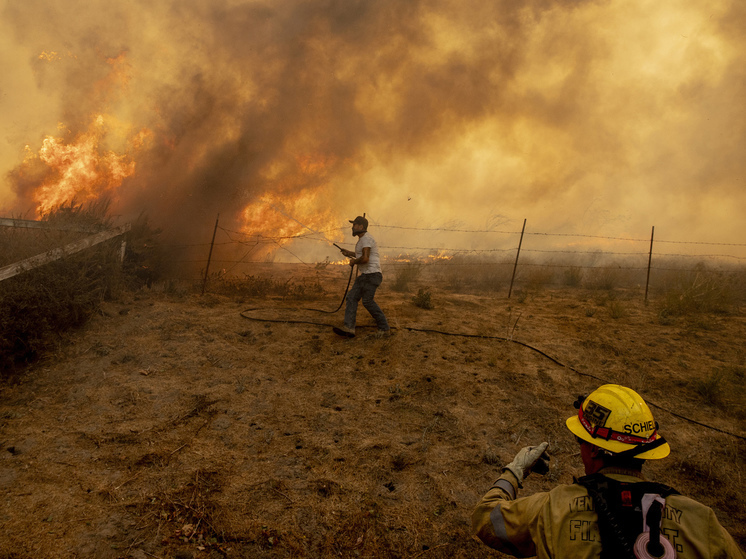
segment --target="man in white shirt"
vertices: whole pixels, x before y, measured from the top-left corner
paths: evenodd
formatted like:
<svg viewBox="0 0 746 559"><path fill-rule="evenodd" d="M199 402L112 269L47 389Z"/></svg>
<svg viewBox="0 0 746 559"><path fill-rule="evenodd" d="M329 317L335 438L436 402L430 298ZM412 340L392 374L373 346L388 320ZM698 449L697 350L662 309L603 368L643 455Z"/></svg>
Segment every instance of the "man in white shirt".
<svg viewBox="0 0 746 559"><path fill-rule="evenodd" d="M342 248L344 255L350 258L350 266L358 266L359 274L347 296L344 322L344 326L334 330L343 335L350 337L355 336L356 315L359 302L362 298L363 305L376 322L379 336L388 335L391 329L383 312L374 300L375 292L382 282L382 275L380 263L380 257L376 241L367 231L368 221L364 216L358 216L352 221L352 236L359 236L354 252Z"/></svg>

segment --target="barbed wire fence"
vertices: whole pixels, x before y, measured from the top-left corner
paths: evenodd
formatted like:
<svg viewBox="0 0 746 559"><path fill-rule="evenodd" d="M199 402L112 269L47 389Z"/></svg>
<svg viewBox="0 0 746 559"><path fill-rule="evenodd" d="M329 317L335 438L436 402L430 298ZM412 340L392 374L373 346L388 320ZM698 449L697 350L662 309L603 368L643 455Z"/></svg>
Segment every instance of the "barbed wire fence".
<svg viewBox="0 0 746 559"><path fill-rule="evenodd" d="M746 243L713 242L656 238L654 226L649 237L624 237L525 230L525 221L523 230L444 227L420 227L380 224L374 225L386 273L395 277L408 273L422 276L429 273L443 284L452 288L467 286L505 292L509 298L514 288L553 284L578 287L582 285L600 287L644 287L644 296L647 301L649 289L669 281L665 275L712 273L745 275ZM354 243L341 240L347 226L291 235L252 234L222 227L217 218L211 242L191 244L172 244L167 247L175 256L174 261L195 269L195 275L187 279L202 281L203 293L211 277L246 277L280 268L276 264L298 263L312 270L346 262L333 245L338 242L351 249ZM441 238L458 235L468 235L472 246L458 246L457 242L429 245L425 243L401 244L392 238L402 238L402 233Z"/></svg>

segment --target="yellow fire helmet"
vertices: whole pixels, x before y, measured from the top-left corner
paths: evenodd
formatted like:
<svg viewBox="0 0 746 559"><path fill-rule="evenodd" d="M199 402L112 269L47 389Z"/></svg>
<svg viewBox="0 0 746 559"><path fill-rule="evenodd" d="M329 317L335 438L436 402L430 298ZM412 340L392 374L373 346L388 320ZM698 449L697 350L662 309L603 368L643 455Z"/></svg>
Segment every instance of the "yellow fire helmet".
<svg viewBox="0 0 746 559"><path fill-rule="evenodd" d="M649 408L640 395L628 388L613 384L607 384L601 386L585 398L580 398L574 403L579 413L567 419L566 424L569 430L581 439L616 455L642 459L662 459L670 454L670 445L657 433L658 426Z"/></svg>

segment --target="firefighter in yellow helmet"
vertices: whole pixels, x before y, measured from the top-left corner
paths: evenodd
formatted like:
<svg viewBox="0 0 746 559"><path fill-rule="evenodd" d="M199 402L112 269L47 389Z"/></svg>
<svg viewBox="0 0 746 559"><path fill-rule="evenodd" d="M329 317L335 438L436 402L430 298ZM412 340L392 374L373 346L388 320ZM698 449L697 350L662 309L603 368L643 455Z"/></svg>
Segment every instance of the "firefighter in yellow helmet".
<svg viewBox="0 0 746 559"><path fill-rule="evenodd" d="M473 528L477 536L488 546L518 557L585 559L646 559L743 558L742 552L727 531L722 527L711 509L665 485L645 480L641 472L645 460L666 458L670 451L669 445L658 432L658 426L645 402L635 391L619 385L607 384L575 402L579 412L566 420L566 425L578 441L586 475L571 485L561 485L550 491L516 498L524 478L532 471L544 474L548 469L548 443L522 448L480 501L472 515Z"/></svg>

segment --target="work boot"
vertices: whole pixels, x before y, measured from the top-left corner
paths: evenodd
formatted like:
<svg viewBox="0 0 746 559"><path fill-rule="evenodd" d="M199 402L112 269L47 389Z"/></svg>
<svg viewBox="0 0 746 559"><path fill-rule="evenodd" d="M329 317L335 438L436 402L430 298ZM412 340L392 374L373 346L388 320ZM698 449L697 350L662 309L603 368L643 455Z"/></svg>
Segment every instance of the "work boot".
<svg viewBox="0 0 746 559"><path fill-rule="evenodd" d="M378 339L391 336L392 333L390 329L388 330L379 329L376 333L376 338L378 338Z"/></svg>
<svg viewBox="0 0 746 559"><path fill-rule="evenodd" d="M352 336L356 335L355 334L355 328L350 328L343 324L343 325L339 327L339 330Z"/></svg>

